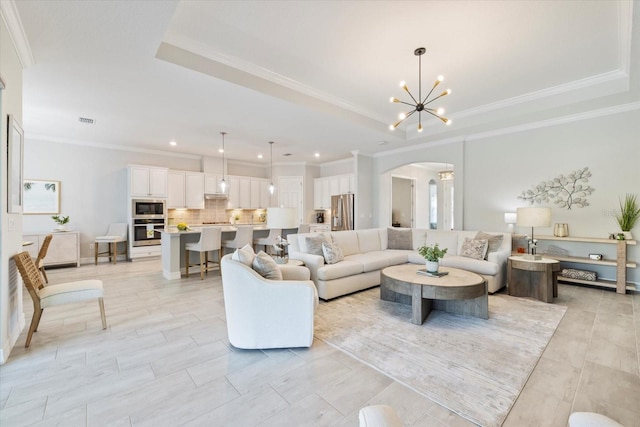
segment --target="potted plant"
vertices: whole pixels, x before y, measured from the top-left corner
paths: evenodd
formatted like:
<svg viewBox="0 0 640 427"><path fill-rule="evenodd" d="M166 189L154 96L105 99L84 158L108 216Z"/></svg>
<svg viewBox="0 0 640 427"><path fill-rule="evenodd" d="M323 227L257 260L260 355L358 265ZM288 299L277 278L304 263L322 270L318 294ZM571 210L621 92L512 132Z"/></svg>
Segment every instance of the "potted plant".
<svg viewBox="0 0 640 427"><path fill-rule="evenodd" d="M620 212L616 215L616 219L623 233L625 239L632 240L631 230L634 226L636 222L640 217L640 206L638 203L636 194L626 194L624 201L620 200Z"/></svg>
<svg viewBox="0 0 640 427"><path fill-rule="evenodd" d="M52 216L52 218L58 225L58 230L63 231L66 229L66 224L69 222L70 218L69 216L64 216L54 215L56 216Z"/></svg>
<svg viewBox="0 0 640 427"><path fill-rule="evenodd" d="M447 252L447 248L440 249L437 242L433 245L429 246L422 246L418 248L418 252L421 256L425 258L426 262L426 268L427 272L435 273L438 272L439 263L439 259L443 258Z"/></svg>

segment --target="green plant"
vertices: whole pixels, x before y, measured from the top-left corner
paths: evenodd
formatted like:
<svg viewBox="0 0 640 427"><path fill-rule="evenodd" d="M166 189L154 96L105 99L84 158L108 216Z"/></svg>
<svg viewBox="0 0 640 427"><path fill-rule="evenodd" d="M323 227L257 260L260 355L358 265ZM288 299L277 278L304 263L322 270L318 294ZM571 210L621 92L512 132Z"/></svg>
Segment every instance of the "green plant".
<svg viewBox="0 0 640 427"><path fill-rule="evenodd" d="M616 219L622 231L629 231L633 228L635 223L640 217L640 206L638 205L637 196L634 194L626 194L624 201L620 200L620 213L616 214Z"/></svg>
<svg viewBox="0 0 640 427"><path fill-rule="evenodd" d="M428 261L437 262L441 257L442 259L447 252L447 248L441 249L439 248L438 243L433 244L435 245L429 246L422 246L418 248L418 253Z"/></svg>
<svg viewBox="0 0 640 427"><path fill-rule="evenodd" d="M70 217L68 216L64 216L54 215L56 216L52 216L52 218L56 223L60 225L64 225L68 223L70 219Z"/></svg>

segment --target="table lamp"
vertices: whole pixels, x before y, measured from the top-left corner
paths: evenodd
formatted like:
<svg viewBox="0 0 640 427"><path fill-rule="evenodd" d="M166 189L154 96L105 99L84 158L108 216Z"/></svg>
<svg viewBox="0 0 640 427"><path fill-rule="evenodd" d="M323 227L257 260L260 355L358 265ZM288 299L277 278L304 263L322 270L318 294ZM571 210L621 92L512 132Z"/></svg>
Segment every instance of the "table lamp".
<svg viewBox="0 0 640 427"><path fill-rule="evenodd" d="M542 257L536 254L536 241L534 238L534 227L551 227L551 208L535 207L528 207L526 208L518 208L516 213L517 217L516 226L531 227L531 237L528 242L528 254L522 256L526 259L535 260L540 260Z"/></svg>
<svg viewBox="0 0 640 427"><path fill-rule="evenodd" d="M509 233L513 233L514 229L514 224L518 223L517 222L517 214L514 212L507 212L509 213L504 213L504 222L509 225L508 226Z"/></svg>
<svg viewBox="0 0 640 427"><path fill-rule="evenodd" d="M267 226L271 229L290 229L298 227L297 214L297 208L271 207L267 209ZM279 249L282 250L282 255L281 260L286 262L288 242L284 238L284 234L283 234L277 244Z"/></svg>

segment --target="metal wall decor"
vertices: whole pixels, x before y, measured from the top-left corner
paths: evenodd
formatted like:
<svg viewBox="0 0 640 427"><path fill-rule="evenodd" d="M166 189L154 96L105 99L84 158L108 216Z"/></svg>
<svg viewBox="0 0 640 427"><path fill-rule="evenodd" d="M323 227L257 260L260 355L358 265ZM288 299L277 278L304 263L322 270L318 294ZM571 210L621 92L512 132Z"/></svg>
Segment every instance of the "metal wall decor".
<svg viewBox="0 0 640 427"><path fill-rule="evenodd" d="M588 180L592 175L587 166L585 168L574 171L566 175L560 175L552 180L543 181L532 189L524 191L517 198L527 201L532 205L535 203L552 202L561 208L565 208L569 210L573 207L583 208L589 205L586 196L590 195L596 190L587 184Z"/></svg>

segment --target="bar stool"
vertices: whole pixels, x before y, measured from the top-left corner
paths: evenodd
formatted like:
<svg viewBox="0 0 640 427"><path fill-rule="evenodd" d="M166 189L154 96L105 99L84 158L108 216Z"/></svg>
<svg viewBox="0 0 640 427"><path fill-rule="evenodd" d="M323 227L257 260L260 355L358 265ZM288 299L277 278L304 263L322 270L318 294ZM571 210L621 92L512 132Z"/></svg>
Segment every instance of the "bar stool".
<svg viewBox="0 0 640 427"><path fill-rule="evenodd" d="M189 269L191 266L200 265L200 270L201 280L204 280L204 273L213 270L214 266L210 268L208 263L212 263L220 267L220 261L221 239L222 227L203 227L201 230L200 238L198 242L192 243L187 243L185 246L185 263L186 277L189 278ZM199 264L190 264L190 251L199 252L200 254L200 260ZM209 261L208 254L211 251L218 251L218 261Z"/></svg>
<svg viewBox="0 0 640 427"><path fill-rule="evenodd" d="M237 226L237 230L234 239L225 241L222 242L222 247L225 248L237 249L241 248L246 245L252 246L253 240L253 225L241 225Z"/></svg>
<svg viewBox="0 0 640 427"><path fill-rule="evenodd" d="M95 265L97 265L98 257L107 256L116 264L118 255L125 254L125 260L128 260L128 241L127 237L128 231L128 223L113 223L109 225L106 235L102 236L96 236L94 243L94 259ZM108 243L108 250L105 252L99 252L99 243ZM117 248L119 243L124 243L124 252L118 252Z"/></svg>
<svg viewBox="0 0 640 427"><path fill-rule="evenodd" d="M272 253L271 246L277 243L282 234L282 230L278 228L271 228L267 237L257 238L259 239L254 239L253 244L257 253L257 246L264 246L266 252L270 254Z"/></svg>

